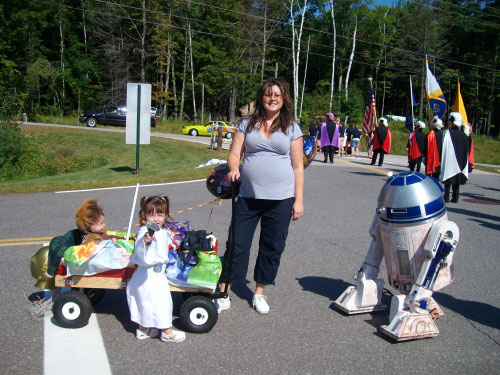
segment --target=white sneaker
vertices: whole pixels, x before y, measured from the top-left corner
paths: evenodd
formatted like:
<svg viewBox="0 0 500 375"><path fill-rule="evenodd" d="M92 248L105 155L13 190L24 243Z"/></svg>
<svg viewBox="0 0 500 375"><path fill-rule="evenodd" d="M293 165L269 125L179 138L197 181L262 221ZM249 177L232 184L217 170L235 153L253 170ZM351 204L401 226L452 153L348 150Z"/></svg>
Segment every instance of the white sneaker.
<svg viewBox="0 0 500 375"><path fill-rule="evenodd" d="M217 308L218 313L220 314L222 311L230 309L230 297L228 296L229 297L215 299L215 303Z"/></svg>
<svg viewBox="0 0 500 375"><path fill-rule="evenodd" d="M269 313L270 309L268 304L267 301L267 297L264 295L254 295L253 298L252 303L253 301L253 307L257 312L261 314L265 314Z"/></svg>

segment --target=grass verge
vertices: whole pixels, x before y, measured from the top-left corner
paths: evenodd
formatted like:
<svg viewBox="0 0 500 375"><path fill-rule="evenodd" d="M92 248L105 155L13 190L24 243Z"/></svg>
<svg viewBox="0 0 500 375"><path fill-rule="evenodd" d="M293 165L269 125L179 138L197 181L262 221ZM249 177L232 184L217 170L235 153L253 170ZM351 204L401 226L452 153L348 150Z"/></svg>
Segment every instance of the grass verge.
<svg viewBox="0 0 500 375"><path fill-rule="evenodd" d="M180 181L205 178L212 167L195 168L199 165L205 163L212 158L227 159L228 150L217 151L210 149L208 145L160 138L151 138L151 145L140 145L139 174L135 174L136 164L136 145L125 145L125 134L121 133L89 132L84 130L22 125L21 130L26 134L32 136L41 147L49 150L56 151L61 148L70 148L75 156L95 158L95 168L52 176L36 177L4 182L0 184L0 194L42 192L47 191L95 188L124 185L133 185L138 182L142 184Z"/></svg>

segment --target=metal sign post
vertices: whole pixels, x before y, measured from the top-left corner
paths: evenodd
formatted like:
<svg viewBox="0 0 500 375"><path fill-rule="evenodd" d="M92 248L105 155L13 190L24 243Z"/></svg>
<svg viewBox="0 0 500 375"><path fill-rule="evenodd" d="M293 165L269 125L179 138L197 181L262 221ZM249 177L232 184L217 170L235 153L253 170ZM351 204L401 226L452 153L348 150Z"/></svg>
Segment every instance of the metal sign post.
<svg viewBox="0 0 500 375"><path fill-rule="evenodd" d="M141 115L140 111L141 107L141 85L137 85L137 114L136 135L136 174L139 174L139 163L140 143L140 121Z"/></svg>
<svg viewBox="0 0 500 375"><path fill-rule="evenodd" d="M151 109L151 84L135 83L127 83L127 108L126 131L126 144L136 144L136 174L140 173L139 172L140 144L150 144Z"/></svg>

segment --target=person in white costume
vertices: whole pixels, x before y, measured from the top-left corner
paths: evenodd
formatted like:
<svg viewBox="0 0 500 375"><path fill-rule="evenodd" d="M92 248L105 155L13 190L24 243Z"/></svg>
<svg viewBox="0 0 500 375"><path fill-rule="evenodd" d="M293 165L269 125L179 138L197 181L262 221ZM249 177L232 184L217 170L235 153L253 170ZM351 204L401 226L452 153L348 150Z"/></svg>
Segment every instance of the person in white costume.
<svg viewBox="0 0 500 375"><path fill-rule="evenodd" d="M169 285L165 272L165 268L168 261L168 255L169 247L173 245L172 234L165 226L166 218L170 217L169 212L169 201L168 196L141 197L139 215L141 226L137 235L133 260L137 267L126 289L127 299L132 320L139 325L136 331L136 338L141 340L156 337L161 334L160 339L164 342L183 342L186 336L184 332L172 329L172 312L173 308ZM144 225L147 221L158 226L159 230L148 234L148 228Z"/></svg>

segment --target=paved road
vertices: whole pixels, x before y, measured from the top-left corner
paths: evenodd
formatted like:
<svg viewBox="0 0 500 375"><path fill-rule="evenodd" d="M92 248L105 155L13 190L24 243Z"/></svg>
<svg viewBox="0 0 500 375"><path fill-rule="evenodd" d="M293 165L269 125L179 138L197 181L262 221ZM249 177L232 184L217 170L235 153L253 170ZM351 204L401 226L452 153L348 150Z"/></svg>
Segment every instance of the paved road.
<svg viewBox="0 0 500 375"><path fill-rule="evenodd" d="M234 289L231 309L222 313L212 332L203 335L189 334L183 344L165 344L157 340L137 341L134 336L134 325L130 323L124 291L111 291L94 309L111 369L114 374L163 374L169 372L179 374L397 374L468 374L482 372L486 374L500 373L500 279L498 271L498 236L500 228L500 176L475 171L463 189L460 203L449 205L448 216L460 227L460 240L454 260L456 276L455 283L434 295L446 314L436 322L441 334L435 338L396 344L378 332L377 328L388 322L388 312L347 316L333 308L332 303L349 284L364 258L370 243L368 230L374 211L378 194L385 180L383 173L406 170L405 157L389 156L383 168L370 167L366 158L337 160L333 165L314 161L306 170L305 203L306 213L302 219L292 224L276 285L266 289L271 310L269 315L261 316L252 311L250 304L254 284L250 270L247 284ZM109 228L124 228L127 224L134 192L132 188L86 192L48 193L0 196L0 223L2 230L0 241L2 280L0 314L2 373L10 374L43 373L44 349L44 324L29 315L27 298L37 292L29 272L29 259L40 245L20 244L6 247L10 239L48 237L64 233L73 227L74 212L85 198L94 197L103 205ZM167 193L171 199L173 213L213 199L202 181L183 184L142 187L139 195ZM226 240L231 208L228 200L220 206L207 206L175 215L175 220L189 220L194 228L214 231L223 245ZM61 356L70 356L82 348L76 348L69 342L58 342ZM174 319L177 315L182 296L174 293ZM79 357L75 365L87 367L92 359ZM251 267L255 259L256 243L255 239Z"/></svg>

